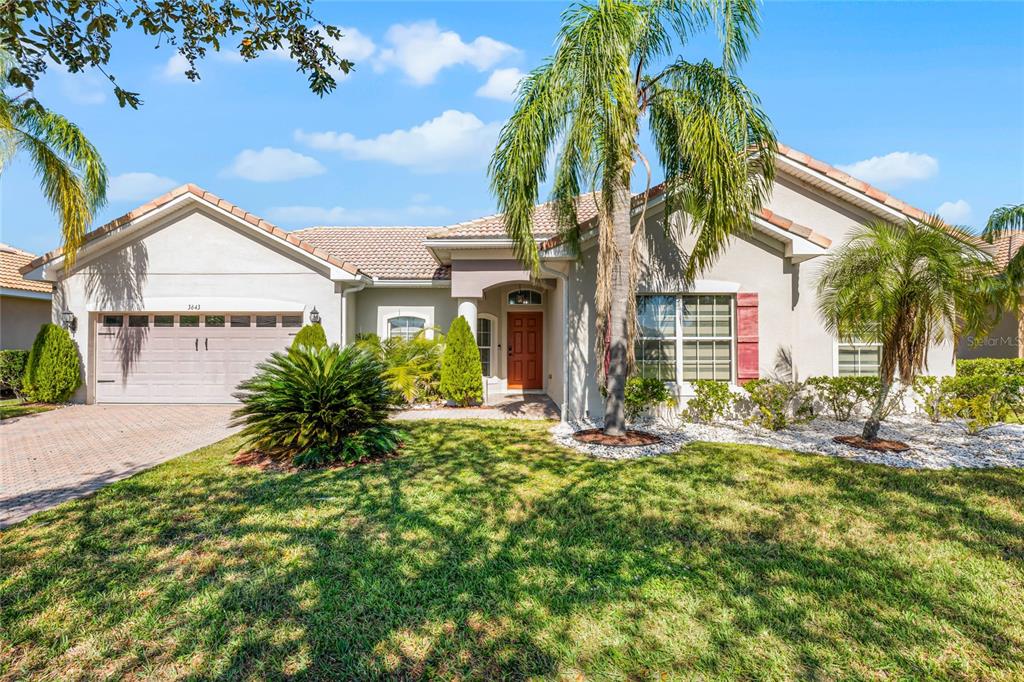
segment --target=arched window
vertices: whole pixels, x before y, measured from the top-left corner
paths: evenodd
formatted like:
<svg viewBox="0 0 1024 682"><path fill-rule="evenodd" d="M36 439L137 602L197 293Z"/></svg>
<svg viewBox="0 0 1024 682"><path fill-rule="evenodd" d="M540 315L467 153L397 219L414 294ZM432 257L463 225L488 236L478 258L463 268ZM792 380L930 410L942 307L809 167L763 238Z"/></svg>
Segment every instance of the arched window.
<svg viewBox="0 0 1024 682"><path fill-rule="evenodd" d="M519 305L540 305L542 301L541 293L530 289L521 289L510 292L508 296L508 305L512 306Z"/></svg>
<svg viewBox="0 0 1024 682"><path fill-rule="evenodd" d="M410 340L424 330L426 322L424 318L413 316L399 316L388 319L388 338L401 338L405 340Z"/></svg>

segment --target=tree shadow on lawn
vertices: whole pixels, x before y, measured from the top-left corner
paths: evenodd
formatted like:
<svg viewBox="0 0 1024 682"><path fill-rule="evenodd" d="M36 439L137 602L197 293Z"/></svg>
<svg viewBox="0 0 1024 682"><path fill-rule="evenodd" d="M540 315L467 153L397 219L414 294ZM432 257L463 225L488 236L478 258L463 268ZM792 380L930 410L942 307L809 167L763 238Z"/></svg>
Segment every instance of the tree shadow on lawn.
<svg viewBox="0 0 1024 682"><path fill-rule="evenodd" d="M900 472L791 453L701 444L672 457L605 463L550 446L542 424L436 422L408 426L411 441L400 458L349 469L280 475L224 466L234 449L222 447L164 466L39 517L39 527L0 536L11 570L0 581L0 629L9 632L10 673L137 675L159 670L207 680L256 677L371 678L559 676L580 671L593 677L695 674L730 677L865 676L878 673L925 677L1024 666L1018 607L989 597L1021 580L1021 569L997 555L1000 544L1024 532L1019 520L995 519L963 501L967 486L999 498L1020 489L1020 481L997 472L965 472L969 483L928 472ZM971 563L970 571L942 558L926 563L935 538L952 544L944 550ZM944 505L957 516L954 523L933 512ZM995 528L999 536L992 548L984 536ZM921 512L916 523L898 520Z"/></svg>

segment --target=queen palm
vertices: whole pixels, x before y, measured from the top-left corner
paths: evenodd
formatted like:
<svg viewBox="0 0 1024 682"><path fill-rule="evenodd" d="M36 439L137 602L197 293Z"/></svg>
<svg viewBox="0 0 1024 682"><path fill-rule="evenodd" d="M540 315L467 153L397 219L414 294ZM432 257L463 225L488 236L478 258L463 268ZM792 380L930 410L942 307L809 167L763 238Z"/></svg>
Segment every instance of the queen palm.
<svg viewBox="0 0 1024 682"><path fill-rule="evenodd" d="M0 175L16 155L25 154L33 165L44 195L54 211L59 216L66 262L71 264L96 211L104 204L107 184L106 168L96 148L92 145L79 128L62 116L47 109L29 91L15 97L7 93L9 64L0 52Z"/></svg>
<svg viewBox="0 0 1024 682"><path fill-rule="evenodd" d="M492 189L519 259L535 273L539 273L539 254L531 223L541 184L547 180L549 155L555 151L551 192L561 236L570 248L579 250L576 197L592 190L598 216L597 355L608 359L600 377L606 392L605 433L619 435L625 427L624 388L633 360L637 272L636 245L643 228L643 215L633 221L631 182L636 163L644 163L650 188L650 164L640 151L638 140L643 119L649 123L652 141L665 176L666 213L683 208L693 217L687 228L696 235L683 271L690 282L716 259L732 235L749 228L750 212L759 209L770 189L774 166L775 141L770 125L757 100L734 73L758 27L755 0L599 0L594 4L576 4L565 12L554 55L520 82L514 114L503 128L489 168ZM723 49L721 65L669 57L698 31L715 28Z"/></svg>
<svg viewBox="0 0 1024 682"><path fill-rule="evenodd" d="M818 281L819 311L828 330L842 340L881 344L880 373L881 388L861 434L866 441L877 438L882 416L895 379L908 386L927 366L927 356L930 346L954 341L964 333L972 333L986 329L989 297L983 283L990 269L987 259L966 234L945 225L935 217L921 222L909 220L898 224L875 222L859 228L823 265Z"/></svg>
<svg viewBox="0 0 1024 682"><path fill-rule="evenodd" d="M1024 248L1021 248L1009 261L1004 272L997 276L997 282L1000 286L1003 297L1001 308L1017 311L1018 325L1018 356L1024 358ZM983 234L984 238L990 243L1003 236L1009 236L1024 229L1024 204L1005 206L998 208L990 215Z"/></svg>

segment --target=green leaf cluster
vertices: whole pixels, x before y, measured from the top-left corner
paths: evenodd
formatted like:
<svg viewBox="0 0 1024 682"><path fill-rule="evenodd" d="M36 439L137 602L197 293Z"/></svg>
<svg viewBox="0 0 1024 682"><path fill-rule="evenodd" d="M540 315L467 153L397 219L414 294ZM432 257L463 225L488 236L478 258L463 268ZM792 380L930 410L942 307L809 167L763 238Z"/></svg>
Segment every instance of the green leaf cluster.
<svg viewBox="0 0 1024 682"><path fill-rule="evenodd" d="M321 349L327 346L327 341L325 332L321 324L315 323L310 323L302 327L296 335L292 342L291 347L294 351L304 346L314 349Z"/></svg>
<svg viewBox="0 0 1024 682"><path fill-rule="evenodd" d="M677 402L662 380L651 377L634 376L627 381L625 392L625 406L627 419L634 420L653 407L660 405L674 406Z"/></svg>
<svg viewBox="0 0 1024 682"><path fill-rule="evenodd" d="M77 345L66 330L59 326L49 323L42 326L34 342L27 360L24 377L24 390L27 396L36 402L57 403L66 402L81 385L81 360Z"/></svg>
<svg viewBox="0 0 1024 682"><path fill-rule="evenodd" d="M859 406L870 403L872 397L877 393L879 381L877 377L871 376L820 376L810 378L805 382L805 386L808 390L812 398L826 407L836 421L848 421Z"/></svg>
<svg viewBox="0 0 1024 682"><path fill-rule="evenodd" d="M803 395L801 383L777 381L769 379L757 379L747 382L743 387L747 396L737 401L748 403L749 413L745 420L746 424L754 424L773 431L779 431L792 425L810 421L814 416L812 403Z"/></svg>
<svg viewBox="0 0 1024 682"><path fill-rule="evenodd" d="M439 390L442 397L456 405L465 406L482 403L483 399L482 368L478 347L468 323L464 317L460 316L451 323L442 357Z"/></svg>
<svg viewBox="0 0 1024 682"><path fill-rule="evenodd" d="M405 403L423 403L436 401L440 395L440 385L442 358L445 346L445 337L435 331L430 339L424 330L411 339L396 337L383 340L376 334L361 335L356 341L357 345L369 351L385 365L384 375L394 393Z"/></svg>
<svg viewBox="0 0 1024 682"><path fill-rule="evenodd" d="M0 350L0 390L11 393L19 399L23 399L23 380L29 356L29 350Z"/></svg>
<svg viewBox="0 0 1024 682"><path fill-rule="evenodd" d="M690 419L696 422L705 423L711 423L722 420L726 417L735 401L735 396L726 382L703 379L699 379L692 382L694 394L687 402L687 412Z"/></svg>

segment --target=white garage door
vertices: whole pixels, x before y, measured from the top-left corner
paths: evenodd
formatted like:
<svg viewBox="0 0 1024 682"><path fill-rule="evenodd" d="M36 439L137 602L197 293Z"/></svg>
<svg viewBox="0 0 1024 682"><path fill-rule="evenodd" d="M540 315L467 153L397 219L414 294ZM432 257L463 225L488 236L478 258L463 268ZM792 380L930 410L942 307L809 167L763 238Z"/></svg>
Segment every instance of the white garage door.
<svg viewBox="0 0 1024 682"><path fill-rule="evenodd" d="M232 396L239 382L253 375L256 366L274 351L286 349L302 324L302 314L241 313L193 314L155 314L105 313L99 316L96 329L96 398L98 402L157 403L213 403L236 402Z"/></svg>

